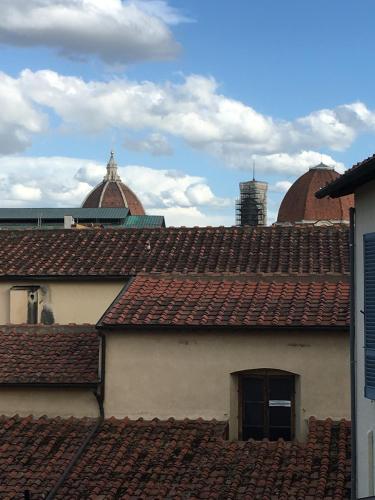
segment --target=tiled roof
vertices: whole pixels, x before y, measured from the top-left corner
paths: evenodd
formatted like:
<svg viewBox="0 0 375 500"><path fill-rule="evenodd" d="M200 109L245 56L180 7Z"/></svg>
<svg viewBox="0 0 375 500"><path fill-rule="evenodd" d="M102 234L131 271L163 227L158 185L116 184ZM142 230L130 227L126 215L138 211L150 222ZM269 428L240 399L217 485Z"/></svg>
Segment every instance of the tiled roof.
<svg viewBox="0 0 375 500"><path fill-rule="evenodd" d="M30 490L32 500L46 498L46 494L52 489L82 443L86 435L93 426L93 419L63 419L59 418L49 419L43 417L34 420L31 416L26 418L13 417L9 418L2 416L0 422L0 496L1 500L24 500L24 490Z"/></svg>
<svg viewBox="0 0 375 500"><path fill-rule="evenodd" d="M290 326L349 326L349 284L342 282L331 283L327 282L280 282L244 281L224 279L216 279L162 278L138 275L120 294L101 319L99 326L151 325L174 326L178 325L189 326L255 326L259 327Z"/></svg>
<svg viewBox="0 0 375 500"><path fill-rule="evenodd" d="M119 230L111 229L86 231L58 230L0 231L0 276L123 276L141 272L173 273L234 273L257 274L261 273L294 274L312 274L317 275L349 273L349 259L348 228L342 224L330 227L309 227L303 226L281 227L247 227L123 229Z"/></svg>
<svg viewBox="0 0 375 500"><path fill-rule="evenodd" d="M375 155L372 156L354 165L345 171L342 175L332 182L329 183L316 192L316 198L323 198L328 195L333 198L344 196L355 192L356 189L362 185L375 179Z"/></svg>
<svg viewBox="0 0 375 500"><path fill-rule="evenodd" d="M223 424L214 422L192 421L135 421L110 419L104 422L57 493L57 499L101 498L148 499L174 498L219 499L284 500L293 499L310 500L318 498L341 500L350 499L350 424L344 420L339 423L310 419L308 440L305 444L281 441L271 442L265 441L231 442L223 439ZM87 419L58 419L4 418L0 420L0 496L3 500L22 498L24 490L29 489L32 498L44 498L55 484L95 422Z"/></svg>
<svg viewBox="0 0 375 500"><path fill-rule="evenodd" d="M25 325L21 326L0 326L0 384L47 384L51 383L68 384L98 383L99 343L99 339L97 333L93 327L88 325L74 326L60 326Z"/></svg>

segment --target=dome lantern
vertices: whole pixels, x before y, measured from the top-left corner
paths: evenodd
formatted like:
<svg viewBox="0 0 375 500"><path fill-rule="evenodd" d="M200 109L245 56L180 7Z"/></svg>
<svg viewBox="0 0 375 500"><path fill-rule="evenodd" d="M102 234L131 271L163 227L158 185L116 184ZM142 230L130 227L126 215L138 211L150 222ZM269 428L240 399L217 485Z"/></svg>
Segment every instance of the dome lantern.
<svg viewBox="0 0 375 500"><path fill-rule="evenodd" d="M110 158L107 164L107 173L104 178L103 180L106 181L117 181L121 182L121 179L118 173L117 168L117 163L115 162L114 155L114 151L111 151L110 156Z"/></svg>
<svg viewBox="0 0 375 500"><path fill-rule="evenodd" d="M329 166L327 165L322 162L321 161L318 165L310 167L309 170L329 170L334 171L334 167L333 166Z"/></svg>

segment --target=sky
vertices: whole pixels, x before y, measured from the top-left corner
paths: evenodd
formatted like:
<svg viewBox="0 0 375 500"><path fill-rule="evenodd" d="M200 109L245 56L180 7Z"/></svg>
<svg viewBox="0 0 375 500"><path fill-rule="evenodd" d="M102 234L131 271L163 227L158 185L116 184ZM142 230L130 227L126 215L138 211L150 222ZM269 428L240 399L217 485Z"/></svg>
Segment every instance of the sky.
<svg viewBox="0 0 375 500"><path fill-rule="evenodd" d="M275 220L280 202L291 183L311 167L323 161L340 172L375 153L374 39L372 34L375 6L374 0L316 0L312 2L292 0L119 0L0 0L0 207L80 206L87 193L103 178L110 151L114 149L121 177L138 195L148 213L165 215L167 225L235 225L235 201L239 193L239 182L251 179L254 163L257 180L269 182L268 203L269 224Z"/></svg>

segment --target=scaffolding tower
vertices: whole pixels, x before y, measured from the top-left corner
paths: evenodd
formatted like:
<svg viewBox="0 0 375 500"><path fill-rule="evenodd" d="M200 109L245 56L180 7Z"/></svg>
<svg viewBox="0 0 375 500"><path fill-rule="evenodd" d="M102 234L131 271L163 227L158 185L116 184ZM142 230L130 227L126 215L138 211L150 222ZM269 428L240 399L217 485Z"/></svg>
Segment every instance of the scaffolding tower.
<svg viewBox="0 0 375 500"><path fill-rule="evenodd" d="M240 197L236 201L236 225L242 226L247 225L253 226L266 225L267 223L267 195L268 183L251 180L252 181L242 182L239 184L240 188Z"/></svg>

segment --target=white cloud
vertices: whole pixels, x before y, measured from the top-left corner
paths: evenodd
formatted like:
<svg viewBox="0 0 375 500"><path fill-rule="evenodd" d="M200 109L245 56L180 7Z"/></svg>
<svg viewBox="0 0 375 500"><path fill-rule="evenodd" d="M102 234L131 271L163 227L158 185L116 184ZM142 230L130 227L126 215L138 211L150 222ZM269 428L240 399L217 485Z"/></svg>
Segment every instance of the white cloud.
<svg viewBox="0 0 375 500"><path fill-rule="evenodd" d="M320 153L316 151L304 150L293 153L287 153L283 152L268 154L254 154L251 145L226 144L222 143L219 148L218 144L211 152L225 161L226 165L230 167L248 171L252 171L255 161L255 174L257 178L262 174L273 173L293 175L300 175L313 166L317 165L321 162L333 167L339 172L343 172L345 168L343 164L335 160L329 155Z"/></svg>
<svg viewBox="0 0 375 500"><path fill-rule="evenodd" d="M293 140L298 143L302 143L309 147L315 147L328 146L332 149L337 150L343 150L354 141L356 134L354 123L351 118L344 120L344 115L340 113L340 107L336 110L326 109L316 111L305 117L296 120L295 126L290 135Z"/></svg>
<svg viewBox="0 0 375 500"><path fill-rule="evenodd" d="M179 51L179 47L167 25L176 24L185 20L176 10L169 6L167 2L160 0L137 1L105 0L2 0L0 22L0 43L22 46L45 46L55 48L63 55L75 58L83 58L89 55L95 55L108 63L126 63L143 60L160 60L174 58Z"/></svg>
<svg viewBox="0 0 375 500"><path fill-rule="evenodd" d="M134 82L123 79L115 79L108 82L91 81L86 82L79 78L63 76L51 71L32 72L26 69L21 75L19 81L26 95L37 104L54 110L68 127L77 127L84 132L96 132L112 127L134 130L151 128L161 134L166 133L182 138L194 148L208 152L221 158L229 165L238 168L249 168L254 155L263 155L265 167L277 170L287 168L291 174L296 168L287 161L297 155L304 162L316 159L320 154L307 148L312 147L342 149L350 146L359 132L364 129L375 131L375 114L360 103L342 106L332 110L320 110L290 122L282 122L261 114L249 106L219 93L217 83L214 79L196 75L187 76L181 84L172 83L158 84L150 82ZM282 152L284 156L271 156Z"/></svg>
<svg viewBox="0 0 375 500"><path fill-rule="evenodd" d="M80 206L85 196L92 187L89 183L75 179L75 174L87 161L73 158L55 157L0 156L0 205L4 207L13 206ZM93 164L88 160L86 164ZM102 166L102 176L104 170Z"/></svg>
<svg viewBox="0 0 375 500"><path fill-rule="evenodd" d="M276 172L284 174L300 175L307 171L310 167L315 166L322 162L328 166L334 167L338 172L342 173L345 169L343 164L334 160L331 156L313 151L304 151L294 154L282 153L278 153L267 155L253 155L248 158L246 165L250 168L255 160L256 171L260 170L262 172Z"/></svg>
<svg viewBox="0 0 375 500"><path fill-rule="evenodd" d="M197 183L192 185L187 188L186 193L188 197L192 204L201 205L220 205L224 204L225 205L229 203L225 200L217 200L209 186L206 184L201 183Z"/></svg>
<svg viewBox="0 0 375 500"><path fill-rule="evenodd" d="M19 80L12 78L5 74L0 72L0 107L1 111L0 118L0 153L8 154L24 150L31 142L31 135L44 131L46 124L46 117L36 109L27 97L26 93L22 91L19 85Z"/></svg>
<svg viewBox="0 0 375 500"><path fill-rule="evenodd" d="M234 215L233 217L225 215L212 215L204 213L196 207L169 207L171 208L157 209L152 209L148 212L151 214L164 215L167 226L173 226L177 227L182 226L192 227L197 226L231 226L235 225Z"/></svg>
<svg viewBox="0 0 375 500"><path fill-rule="evenodd" d="M11 156L0 158L0 206L49 206L53 207L80 206L88 193L93 187L102 180L105 173L105 166L85 159L58 157L20 157ZM119 167L119 171L122 178L137 194L147 210L151 209L156 212L167 209L176 210L180 208L188 209L184 213L199 214L201 208L218 208L228 206L229 200L216 197L203 177L191 176L182 172L166 170L157 170L142 166Z"/></svg>
<svg viewBox="0 0 375 500"><path fill-rule="evenodd" d="M274 186L270 186L270 191L278 192L283 193L287 192L292 185L292 182L286 181L277 181Z"/></svg>
<svg viewBox="0 0 375 500"><path fill-rule="evenodd" d="M165 0L132 0L133 5L134 4L142 10L150 15L158 18L165 23L169 25L177 25L183 22L192 22L192 19L184 15L178 10L169 5Z"/></svg>
<svg viewBox="0 0 375 500"><path fill-rule="evenodd" d="M125 138L124 143L125 148L133 151L144 152L149 153L154 156L168 156L173 154L173 150L165 136L159 133L155 132L150 135L144 139L138 140L133 139L129 137Z"/></svg>
<svg viewBox="0 0 375 500"><path fill-rule="evenodd" d="M29 186L21 184L16 184L11 187L10 192L12 197L15 201L19 200L20 201L38 201L41 199L42 193L41 189L37 187Z"/></svg>
<svg viewBox="0 0 375 500"><path fill-rule="evenodd" d="M322 148L334 150L348 148L360 133L375 132L375 112L370 110L362 103L354 103L340 106L334 109L319 110L289 122L277 120L259 113L250 106L220 94L217 82L213 79L197 75L188 76L180 83L170 83L136 82L118 78L106 82L100 81L85 82L82 78L65 76L49 70L33 72L25 69L18 79L10 79L30 121L23 121L14 103L9 105L24 141L16 143L19 136L10 125L5 125L5 133L2 128L5 118L0 116L0 151L6 152L7 138L10 133L14 140L12 151L25 147L32 134L43 131L43 118L39 110L52 111L61 119L62 127L69 133L95 133L114 128L124 132L153 130L152 134L142 140L128 142L132 148L156 154L167 154L169 146L164 134L180 138L197 150L214 155L230 167L251 170L255 158L257 173L273 172L293 174L303 173L308 168L322 161L342 171L343 165L337 162L328 154L321 155L316 149Z"/></svg>
<svg viewBox="0 0 375 500"><path fill-rule="evenodd" d="M203 177L189 175L178 171L170 170L158 170L147 167L133 165L120 169L123 180L140 196L146 207L167 207L218 206L225 206L229 204L229 200L216 197L213 193Z"/></svg>

